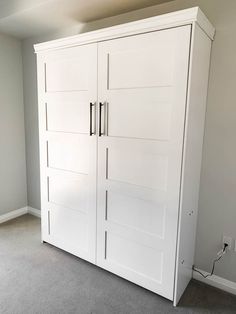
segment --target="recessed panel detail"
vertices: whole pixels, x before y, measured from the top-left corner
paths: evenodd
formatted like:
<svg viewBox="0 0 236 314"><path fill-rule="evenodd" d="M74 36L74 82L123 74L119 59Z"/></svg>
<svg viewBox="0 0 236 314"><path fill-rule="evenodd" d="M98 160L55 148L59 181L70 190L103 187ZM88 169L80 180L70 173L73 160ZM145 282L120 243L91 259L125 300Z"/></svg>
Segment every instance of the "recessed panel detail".
<svg viewBox="0 0 236 314"><path fill-rule="evenodd" d="M81 133L88 133L89 127L89 103L84 101L78 101L76 102L65 102L67 101L61 102L51 101L46 104L47 120L47 130L50 131L64 132Z"/></svg>
<svg viewBox="0 0 236 314"><path fill-rule="evenodd" d="M66 243L70 244L70 246L82 249L85 251L88 250L88 223L87 216L82 213L70 209L58 208L50 211L50 234L52 234L54 238L61 241L61 243Z"/></svg>
<svg viewBox="0 0 236 314"><path fill-rule="evenodd" d="M151 247L145 246L139 243L107 231L106 244L106 258L108 262L111 262L137 273L142 276L148 277L152 280L160 282L162 281L163 263L163 252L157 250Z"/></svg>
<svg viewBox="0 0 236 314"><path fill-rule="evenodd" d="M85 56L81 56L81 58L72 58L60 59L53 61L54 60L47 61L45 66L46 90L48 92L73 91L83 91L88 90L88 76L89 78L88 71L89 67L88 64L88 60Z"/></svg>
<svg viewBox="0 0 236 314"><path fill-rule="evenodd" d="M143 232L162 238L164 234L165 224L165 210L164 204L158 204L155 202L145 200L125 195L110 191L107 191L107 210L106 208L107 216L107 220L130 228L133 228L141 232Z"/></svg>
<svg viewBox="0 0 236 314"><path fill-rule="evenodd" d="M109 79L108 84L109 90L116 89L141 88L163 86L171 86L173 83L173 77L174 69L173 64L174 54L171 42L163 42L162 45L150 47L150 43L148 48L144 48L140 46L135 49L128 49L123 51L110 53L108 56ZM168 63L164 61L168 59Z"/></svg>
<svg viewBox="0 0 236 314"><path fill-rule="evenodd" d="M64 170L71 171L83 174L88 174L89 164L88 155L89 157L89 143L86 136L79 136L75 135L73 136L64 136L60 138L53 138L48 141L48 167L52 168Z"/></svg>
<svg viewBox="0 0 236 314"><path fill-rule="evenodd" d="M134 93L129 90L117 91L111 91L108 106L108 136L142 139L152 139L162 141L166 141L170 139L171 135L172 102L172 92L171 88L162 88L164 89L156 90L150 89L149 93L139 89Z"/></svg>
<svg viewBox="0 0 236 314"><path fill-rule="evenodd" d="M70 178L61 174L59 175L53 175L48 178L48 198L49 202L64 206L72 209L87 213L88 209L88 175L78 175L78 178Z"/></svg>
<svg viewBox="0 0 236 314"><path fill-rule="evenodd" d="M132 184L149 188L161 190L166 191L168 168L168 157L155 154L140 152L136 152L135 150L111 148L107 148L107 179Z"/></svg>

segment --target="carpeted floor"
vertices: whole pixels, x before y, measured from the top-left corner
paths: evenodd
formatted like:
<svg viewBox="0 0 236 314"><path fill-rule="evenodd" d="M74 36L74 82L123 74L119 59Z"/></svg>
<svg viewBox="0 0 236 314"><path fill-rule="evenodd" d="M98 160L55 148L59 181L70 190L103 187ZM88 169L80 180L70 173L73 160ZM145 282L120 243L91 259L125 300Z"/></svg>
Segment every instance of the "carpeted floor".
<svg viewBox="0 0 236 314"><path fill-rule="evenodd" d="M196 313L236 313L236 297L195 281L191 282L178 307L174 308L171 302L88 263L47 244L40 244L40 220L30 215L26 215L9 222L0 225L0 314L68 314L72 313L87 314L135 314Z"/></svg>

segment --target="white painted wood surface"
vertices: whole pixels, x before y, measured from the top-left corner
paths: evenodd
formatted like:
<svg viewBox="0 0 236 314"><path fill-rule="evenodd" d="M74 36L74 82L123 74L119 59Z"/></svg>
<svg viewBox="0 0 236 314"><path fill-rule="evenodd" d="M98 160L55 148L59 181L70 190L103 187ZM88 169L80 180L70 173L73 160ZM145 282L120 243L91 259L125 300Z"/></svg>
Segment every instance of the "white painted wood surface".
<svg viewBox="0 0 236 314"><path fill-rule="evenodd" d="M195 25L192 38L191 59L189 74L189 85L187 102L186 121L184 145L183 164L180 206L178 239L176 269L176 276L174 302L175 306L179 301L181 296L192 277L192 266L194 262L195 240L198 209L198 200L200 180L203 141L204 133L204 126L206 107L209 70L211 47L211 41L197 25Z"/></svg>
<svg viewBox="0 0 236 314"><path fill-rule="evenodd" d="M172 300L176 305L192 275L190 267L193 262L201 156L209 61L210 42L214 35L214 29L198 7L137 22L37 45L39 106L42 212L42 239ZM101 112L97 109L90 112L89 103L102 103ZM91 119L93 135L89 135ZM104 134L99 136L99 130Z"/></svg>
<svg viewBox="0 0 236 314"><path fill-rule="evenodd" d="M179 197L186 94L187 88L188 62L191 26L183 27L109 41L98 44L98 98L106 103L106 115L105 136L99 137L98 146L98 160L97 261L98 265L114 272L168 298L173 300L173 292ZM118 202L113 207L113 215L121 215L122 208L121 197L124 203L129 202L127 210L133 212L133 218L126 221L126 212L119 220L110 219L110 209L109 205L113 202ZM149 217L149 222L154 221L159 218L160 229L153 234L152 224L146 226L147 230L136 228L135 220L145 220L145 216ZM155 210L148 211L153 206ZM115 206L117 213L114 213Z"/></svg>
<svg viewBox="0 0 236 314"><path fill-rule="evenodd" d="M89 261L95 262L96 238L96 165L97 159L96 136L90 136L90 102L95 102L97 98L97 48L96 43L84 46L50 53L38 59L39 105L41 172L42 232L42 239Z"/></svg>

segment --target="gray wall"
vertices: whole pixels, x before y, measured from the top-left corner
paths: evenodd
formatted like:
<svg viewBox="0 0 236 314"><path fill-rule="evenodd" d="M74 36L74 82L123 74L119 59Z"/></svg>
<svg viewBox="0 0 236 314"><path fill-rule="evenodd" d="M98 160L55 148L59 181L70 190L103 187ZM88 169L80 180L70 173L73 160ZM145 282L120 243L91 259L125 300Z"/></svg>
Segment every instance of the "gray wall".
<svg viewBox="0 0 236 314"><path fill-rule="evenodd" d="M37 102L37 89L36 66L36 61L35 56L32 49L32 43L30 40L22 43L23 75L24 80L23 81L24 101L25 109L25 133L26 155L26 161L27 169L26 173L27 177L27 185L28 205L37 209L40 209L40 192L39 169L39 154L38 131L38 125Z"/></svg>
<svg viewBox="0 0 236 314"><path fill-rule="evenodd" d="M236 45L235 37L236 31L236 0L176 0L172 2L97 21L86 25L81 31L86 31L155 15L189 7L199 5L216 28L217 32L213 45L206 122L199 206L199 216L196 249L196 266L209 272L212 259L219 248L220 249L222 234L236 238L236 206L236 167L235 162L236 148L235 144L236 122L235 88L236 82L236 61L235 57ZM25 76L25 111L27 142L27 154L28 188L29 205L40 209L39 194L39 173L37 123L36 121L37 113L36 86L35 80L36 70L32 44L44 40L37 38L23 41ZM216 274L230 280L236 281L236 254L232 250L216 267ZM60 37L66 34L75 35L80 27L47 36L47 39Z"/></svg>
<svg viewBox="0 0 236 314"><path fill-rule="evenodd" d="M22 62L21 45L20 41L8 36L0 34L0 215L19 208L27 206L26 181L25 143L24 115L22 67Z"/></svg>

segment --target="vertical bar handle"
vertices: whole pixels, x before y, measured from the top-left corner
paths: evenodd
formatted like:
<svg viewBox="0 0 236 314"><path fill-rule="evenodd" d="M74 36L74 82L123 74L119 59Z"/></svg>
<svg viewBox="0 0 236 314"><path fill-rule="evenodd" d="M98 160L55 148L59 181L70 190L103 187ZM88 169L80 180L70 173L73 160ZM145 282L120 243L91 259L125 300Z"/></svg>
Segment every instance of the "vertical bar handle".
<svg viewBox="0 0 236 314"><path fill-rule="evenodd" d="M95 130L93 130L93 107L95 107L96 103L94 103L90 102L90 128L89 132L90 136L95 135Z"/></svg>
<svg viewBox="0 0 236 314"><path fill-rule="evenodd" d="M102 107L106 106L105 105L105 103L99 102L99 137L100 137L106 133L102 132Z"/></svg>

